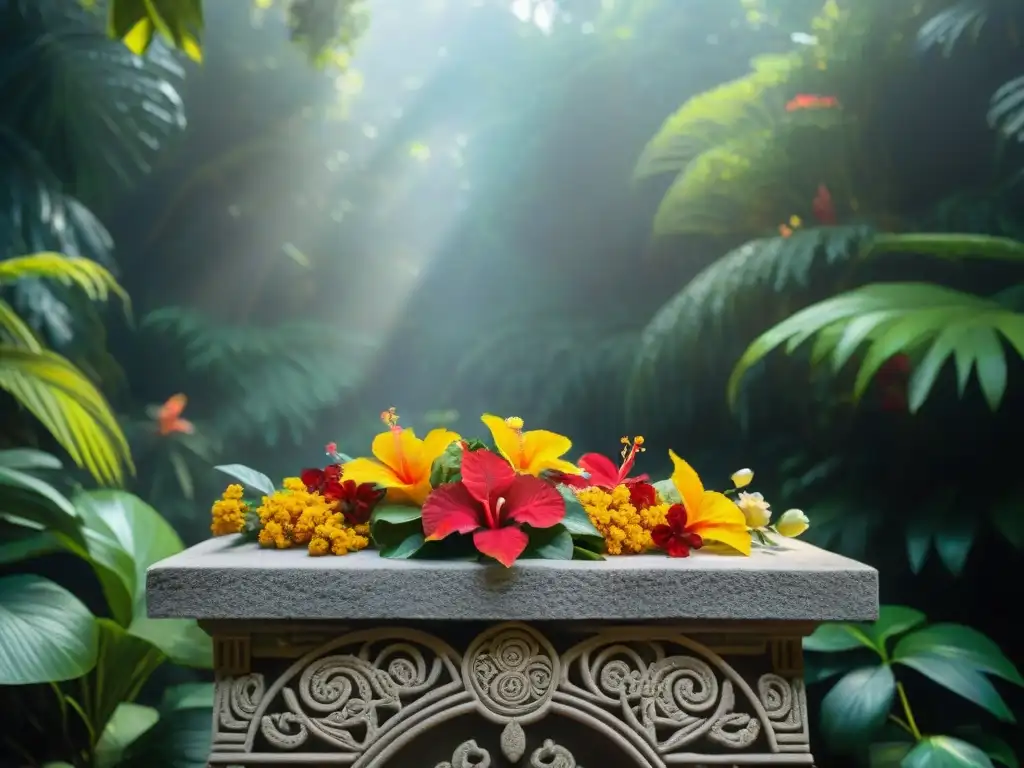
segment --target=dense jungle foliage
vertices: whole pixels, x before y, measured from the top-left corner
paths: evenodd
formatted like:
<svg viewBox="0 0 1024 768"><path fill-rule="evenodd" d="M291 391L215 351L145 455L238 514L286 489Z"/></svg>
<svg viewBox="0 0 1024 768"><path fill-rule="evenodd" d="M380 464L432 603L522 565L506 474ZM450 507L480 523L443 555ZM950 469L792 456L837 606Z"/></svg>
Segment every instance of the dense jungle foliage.
<svg viewBox="0 0 1024 768"><path fill-rule="evenodd" d="M674 446L711 477L751 465L770 501L809 512L811 541L879 568L884 608L875 625L824 627L807 641L819 765L1019 766L1024 649L1016 623L1024 523L1019 426L1024 413L1024 2L1017 0L279 0L0 0L0 566L0 696L5 714L0 766L204 766L212 702L209 642L192 622L155 622L145 617L145 568L208 534L208 503L223 487L212 466L236 460L284 474L317 462L328 440L351 452L375 431L380 410L394 404L411 425L471 426L480 412L512 414L573 436L578 450L605 450L623 434L644 434L652 460Z"/></svg>

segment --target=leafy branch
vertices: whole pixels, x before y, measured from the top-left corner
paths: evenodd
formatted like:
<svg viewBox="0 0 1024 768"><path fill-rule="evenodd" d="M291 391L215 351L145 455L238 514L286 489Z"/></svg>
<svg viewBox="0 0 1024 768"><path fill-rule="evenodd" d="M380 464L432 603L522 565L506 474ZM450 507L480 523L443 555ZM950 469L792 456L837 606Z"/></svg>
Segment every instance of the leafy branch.
<svg viewBox="0 0 1024 768"><path fill-rule="evenodd" d="M882 606L878 620L871 624L824 624L804 641L804 650L819 654L829 654L822 679L843 673L823 699L820 721L822 730L829 743L839 751L853 751L878 738L888 721L904 732L902 741L888 765L910 768L939 765L951 768L991 768L995 760L1008 768L1018 768L1018 763L1009 746L995 737L962 731L962 738L929 731L918 720L899 674L910 668L938 685L988 711L1003 723L1015 723L1012 712L987 676L994 676L1024 688L1024 677L988 637L965 625L939 623L927 625L924 613L902 606ZM875 663L863 664L856 651L870 649Z"/></svg>

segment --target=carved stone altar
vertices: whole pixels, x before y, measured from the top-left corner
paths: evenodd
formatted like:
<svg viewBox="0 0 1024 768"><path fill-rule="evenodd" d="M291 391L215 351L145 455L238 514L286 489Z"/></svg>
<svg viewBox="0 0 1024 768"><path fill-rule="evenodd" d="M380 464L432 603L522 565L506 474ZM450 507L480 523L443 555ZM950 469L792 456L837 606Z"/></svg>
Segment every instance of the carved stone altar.
<svg viewBox="0 0 1024 768"><path fill-rule="evenodd" d="M639 768L811 765L800 639L822 621L872 620L877 614L877 572L797 541L745 558L699 553L685 560L643 555L601 561L523 561L510 570L464 562L388 561L368 552L339 558L310 558L302 551L264 551L220 539L207 542L153 566L148 575L149 612L152 617L195 617L214 638L217 681L211 766L345 766L360 768Z"/></svg>

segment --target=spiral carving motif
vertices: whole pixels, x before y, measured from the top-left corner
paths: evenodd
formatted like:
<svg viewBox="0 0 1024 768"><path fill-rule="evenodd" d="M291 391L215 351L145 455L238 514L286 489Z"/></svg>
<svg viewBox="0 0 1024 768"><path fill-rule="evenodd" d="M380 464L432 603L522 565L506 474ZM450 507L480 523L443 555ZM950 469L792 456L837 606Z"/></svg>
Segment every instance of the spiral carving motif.
<svg viewBox="0 0 1024 768"><path fill-rule="evenodd" d="M502 722L515 718L526 723L541 716L553 693L560 670L556 651L545 638L527 625L499 625L483 634L469 647L463 663L463 677L485 711Z"/></svg>
<svg viewBox="0 0 1024 768"><path fill-rule="evenodd" d="M536 628L520 623L493 625L475 638L461 655L441 640L416 630L386 628L357 631L305 654L271 685L259 672L238 677L218 676L216 696L217 717L211 764L246 764L249 755L264 763L289 754L345 755L354 768L391 767L394 755L404 754L409 741L450 719L475 713L504 727L493 754L473 741L463 742L439 768L490 768L495 761L523 768L582 768L568 749L551 742L532 741L535 723L549 715L573 719L601 733L639 768L663 768L684 756L700 765L703 755L744 754L745 764L789 763L811 765L803 680L768 672L746 681L722 658L704 646L669 629L633 627L599 632L576 642L561 653ZM750 667L764 663L748 656Z"/></svg>

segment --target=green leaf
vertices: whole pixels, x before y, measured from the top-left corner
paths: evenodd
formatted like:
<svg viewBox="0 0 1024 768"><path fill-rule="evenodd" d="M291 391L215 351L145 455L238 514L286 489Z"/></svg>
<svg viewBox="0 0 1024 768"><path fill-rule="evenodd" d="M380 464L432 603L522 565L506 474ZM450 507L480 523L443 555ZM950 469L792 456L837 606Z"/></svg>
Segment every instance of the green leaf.
<svg viewBox="0 0 1024 768"><path fill-rule="evenodd" d="M87 706L93 728L103 730L123 702L133 700L153 673L164 661L166 657L153 643L130 634L115 622L108 619L97 619L98 650L96 667L90 674L83 689L89 691L90 698L82 703ZM115 742L122 750L127 742Z"/></svg>
<svg viewBox="0 0 1024 768"><path fill-rule="evenodd" d="M895 693L895 679L889 666L862 667L842 677L825 697L822 703L820 723L823 735L838 751L847 751L867 743L875 732L884 724L891 710Z"/></svg>
<svg viewBox="0 0 1024 768"><path fill-rule="evenodd" d="M240 464L216 465L214 469L224 473L237 480L243 485L268 496L274 495L276 489L272 481L265 475L255 470Z"/></svg>
<svg viewBox="0 0 1024 768"><path fill-rule="evenodd" d="M383 544L377 544L380 556L391 559L405 559L412 558L424 548L426 542L421 525L417 522L412 522L401 525L391 526L384 524L377 527L391 529L383 539Z"/></svg>
<svg viewBox="0 0 1024 768"><path fill-rule="evenodd" d="M946 657L925 653L895 657L892 663L898 663L916 670L940 685L985 709L1004 722L1014 722L1013 715L996 689L984 675L969 666Z"/></svg>
<svg viewBox="0 0 1024 768"><path fill-rule="evenodd" d="M32 470L58 470L62 468L62 463L58 458L47 453L32 449L9 449L0 451L0 467L11 469Z"/></svg>
<svg viewBox="0 0 1024 768"><path fill-rule="evenodd" d="M991 639L976 630L963 625L943 623L928 626L902 638L894 648L893 659L925 654L942 657L986 673L998 676L1016 685L1024 687L1024 679L1014 665Z"/></svg>
<svg viewBox="0 0 1024 768"><path fill-rule="evenodd" d="M998 532L1012 545L1018 549L1024 549L1024 503L1019 492L1000 498L990 512L992 523Z"/></svg>
<svg viewBox="0 0 1024 768"><path fill-rule="evenodd" d="M573 560L602 561L606 559L602 554L580 546L573 546Z"/></svg>
<svg viewBox="0 0 1024 768"><path fill-rule="evenodd" d="M927 620L924 613L908 607L895 605L881 605L879 611L879 617L874 623L862 626L863 632L873 641L875 648L884 650L886 641L891 638L904 633L922 624Z"/></svg>
<svg viewBox="0 0 1024 768"><path fill-rule="evenodd" d="M853 624L827 623L820 625L810 636L803 638L803 647L805 651L809 651L831 653L845 651L857 648L866 647L877 650L870 637L864 634L861 628Z"/></svg>
<svg viewBox="0 0 1024 768"><path fill-rule="evenodd" d="M869 749L868 768L901 768L902 761L914 746L913 742L882 742L870 744Z"/></svg>
<svg viewBox="0 0 1024 768"><path fill-rule="evenodd" d="M463 450L461 443L457 441L450 444L441 455L436 458L431 466L430 483L431 487L436 488L445 483L456 482L460 476Z"/></svg>
<svg viewBox="0 0 1024 768"><path fill-rule="evenodd" d="M134 495L121 491L94 491L79 493L73 501L87 528L87 547L90 555L99 566L97 572L115 619L125 627L135 620L145 618L145 578L148 567L158 561L182 551L184 547L176 532L158 512ZM124 604L126 598L131 602Z"/></svg>
<svg viewBox="0 0 1024 768"><path fill-rule="evenodd" d="M370 525L371 537L382 557L397 559L407 559L419 553L426 543L422 528L422 510L418 507L406 505L389 505L385 504L375 508L371 516Z"/></svg>
<svg viewBox="0 0 1024 768"><path fill-rule="evenodd" d="M0 579L0 685L23 685L72 679L84 675L95 665L97 657L97 634L92 614L75 596L52 581L33 575L16 575Z"/></svg>
<svg viewBox="0 0 1024 768"><path fill-rule="evenodd" d="M961 740L946 736L931 736L920 741L902 762L902 768L994 768L990 758L982 751L973 745Z"/></svg>
<svg viewBox="0 0 1024 768"><path fill-rule="evenodd" d="M153 727L159 719L159 712L154 708L129 702L122 702L117 708L104 729L95 749L94 764L95 768L114 768L119 762L126 748Z"/></svg>
<svg viewBox="0 0 1024 768"><path fill-rule="evenodd" d="M951 514L939 517L935 522L934 539L935 547L940 559L953 576L958 576L962 574L975 540L976 524L973 516L963 514L961 510L951 510Z"/></svg>
<svg viewBox="0 0 1024 768"><path fill-rule="evenodd" d="M1007 768L1020 768L1020 763L1017 758L1012 747L1000 738L986 733L976 726L971 726L957 729L957 736L976 746L986 753L992 760L999 763Z"/></svg>
<svg viewBox="0 0 1024 768"><path fill-rule="evenodd" d="M933 544L933 534L930 524L925 521L913 521L907 524L906 536L908 561L913 574L919 574L925 565Z"/></svg>
<svg viewBox="0 0 1024 768"><path fill-rule="evenodd" d="M376 523L382 522L394 525L421 520L422 516L422 511L420 507L405 505L378 505L374 510L371 517L371 526Z"/></svg>
<svg viewBox="0 0 1024 768"><path fill-rule="evenodd" d="M524 558L534 558L552 560L569 560L573 559L574 546L572 537L562 524L558 524L547 528L529 528L529 544L523 555Z"/></svg>
<svg viewBox="0 0 1024 768"><path fill-rule="evenodd" d="M168 687L159 708L160 718L156 725L128 747L117 768L206 768L211 742L212 706L213 688L211 684L187 685Z"/></svg>
<svg viewBox="0 0 1024 768"><path fill-rule="evenodd" d="M575 544L601 553L605 552L605 541L603 537L593 524L586 511L574 496L565 500L566 512L561 524L570 534Z"/></svg>

